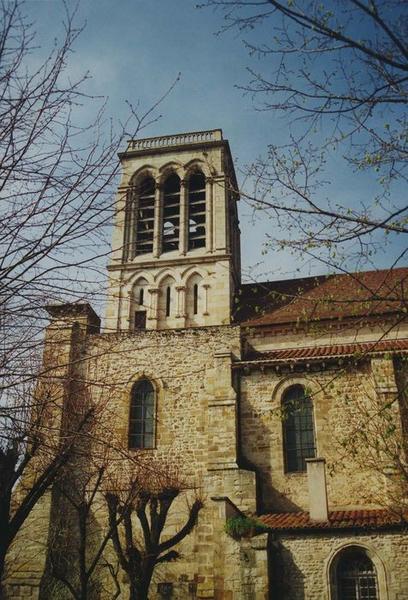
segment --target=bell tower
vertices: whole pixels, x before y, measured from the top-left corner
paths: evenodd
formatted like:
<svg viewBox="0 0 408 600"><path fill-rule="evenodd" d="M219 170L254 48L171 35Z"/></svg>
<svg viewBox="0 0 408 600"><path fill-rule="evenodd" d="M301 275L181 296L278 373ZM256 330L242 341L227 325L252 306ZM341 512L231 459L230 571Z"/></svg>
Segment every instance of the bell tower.
<svg viewBox="0 0 408 600"><path fill-rule="evenodd" d="M129 141L127 149L119 155L122 168L122 176L117 195L111 260L109 266L109 293L106 315L106 331L118 331L145 329L167 329L228 324L231 320L232 304L236 288L240 283L240 235L237 213L238 189L228 141L223 139L222 130L214 130L134 140Z"/></svg>

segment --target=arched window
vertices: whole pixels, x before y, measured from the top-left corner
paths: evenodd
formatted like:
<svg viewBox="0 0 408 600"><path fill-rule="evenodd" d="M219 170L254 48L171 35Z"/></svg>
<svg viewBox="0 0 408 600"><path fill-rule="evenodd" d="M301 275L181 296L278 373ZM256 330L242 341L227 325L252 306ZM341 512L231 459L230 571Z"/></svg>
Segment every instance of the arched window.
<svg viewBox="0 0 408 600"><path fill-rule="evenodd" d="M188 182L188 250L196 248L205 247L206 241L206 230L205 226L206 214L205 176L200 172L196 172L191 175Z"/></svg>
<svg viewBox="0 0 408 600"><path fill-rule="evenodd" d="M142 379L136 383L132 390L130 412L128 446L132 449L154 448L154 443L155 406L155 392L152 383L146 379Z"/></svg>
<svg viewBox="0 0 408 600"><path fill-rule="evenodd" d="M301 385L293 385L285 391L282 400L283 422L283 437L285 464L285 472L300 472L306 470L306 465L305 458L314 458L316 454L313 415L313 406L312 401Z"/></svg>
<svg viewBox="0 0 408 600"><path fill-rule="evenodd" d="M173 173L167 177L164 184L163 211L162 242L162 251L163 253L178 249L179 243L180 211L180 179L177 174Z"/></svg>
<svg viewBox="0 0 408 600"><path fill-rule="evenodd" d="M355 546L346 549L341 552L334 564L335 572L333 579L335 583L335 595L336 600L378 600L379 596L378 591L378 583L376 570L373 563L363 548Z"/></svg>
<svg viewBox="0 0 408 600"><path fill-rule="evenodd" d="M135 255L151 253L153 250L154 216L155 190L155 182L153 178L149 176L143 179L140 183L137 190L136 215Z"/></svg>

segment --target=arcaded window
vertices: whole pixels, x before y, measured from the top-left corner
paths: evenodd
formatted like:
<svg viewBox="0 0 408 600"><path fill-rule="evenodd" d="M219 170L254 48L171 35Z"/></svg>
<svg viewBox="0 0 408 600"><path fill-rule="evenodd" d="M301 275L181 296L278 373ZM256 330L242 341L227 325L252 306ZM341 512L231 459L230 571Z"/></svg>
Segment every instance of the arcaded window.
<svg viewBox="0 0 408 600"><path fill-rule="evenodd" d="M163 253L178 249L179 243L180 213L180 179L177 174L173 173L167 177L164 183L163 194L163 214L162 237L162 251Z"/></svg>
<svg viewBox="0 0 408 600"><path fill-rule="evenodd" d="M196 248L205 247L206 241L206 231L205 227L206 215L206 211L205 176L200 172L196 172L189 177L188 186L188 250Z"/></svg>
<svg viewBox="0 0 408 600"><path fill-rule="evenodd" d="M129 427L129 448L134 449L153 448L154 444L155 401L155 392L152 383L147 379L143 379L136 383L132 390L131 401Z"/></svg>
<svg viewBox="0 0 408 600"><path fill-rule="evenodd" d="M305 388L301 385L293 385L285 391L282 400L283 426L283 436L285 467L285 472L299 472L306 471L306 458L312 458L316 456L314 425L312 400L307 394Z"/></svg>
<svg viewBox="0 0 408 600"><path fill-rule="evenodd" d="M377 574L373 563L363 548L355 547L351 547L342 551L335 563L335 595L336 600L379 600Z"/></svg>
<svg viewBox="0 0 408 600"><path fill-rule="evenodd" d="M153 250L154 216L155 192L155 180L151 177L144 177L137 188L136 213L136 222L135 253L137 255L151 253Z"/></svg>

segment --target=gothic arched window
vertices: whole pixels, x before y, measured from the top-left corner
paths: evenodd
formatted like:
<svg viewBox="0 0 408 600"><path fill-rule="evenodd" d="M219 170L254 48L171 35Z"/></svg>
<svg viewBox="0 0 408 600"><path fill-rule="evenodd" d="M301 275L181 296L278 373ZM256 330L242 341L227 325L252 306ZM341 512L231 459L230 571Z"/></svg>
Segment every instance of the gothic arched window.
<svg viewBox="0 0 408 600"><path fill-rule="evenodd" d="M189 177L188 184L188 250L196 248L205 247L206 241L206 229L205 225L206 217L206 198L205 189L206 185L205 176L200 172L195 172Z"/></svg>
<svg viewBox="0 0 408 600"><path fill-rule="evenodd" d="M132 449L154 448L155 414L155 391L151 382L147 379L142 379L134 385L132 390L130 412L128 446Z"/></svg>
<svg viewBox="0 0 408 600"><path fill-rule="evenodd" d="M137 189L136 214L135 255L150 253L153 251L154 217L155 191L155 182L153 178L149 176L142 179Z"/></svg>
<svg viewBox="0 0 408 600"><path fill-rule="evenodd" d="M282 400L283 424L283 437L285 464L285 472L300 472L306 470L305 458L312 458L316 456L313 411L313 406L311 398L307 395L303 386L298 384L290 387L285 391Z"/></svg>
<svg viewBox="0 0 408 600"><path fill-rule="evenodd" d="M179 243L180 213L180 179L177 174L173 173L168 176L164 183L163 194L163 213L162 236L162 251L163 253L178 249Z"/></svg>
<svg viewBox="0 0 408 600"><path fill-rule="evenodd" d="M377 573L374 565L364 549L356 546L345 549L341 552L335 564L335 594L336 600L379 600L378 588Z"/></svg>

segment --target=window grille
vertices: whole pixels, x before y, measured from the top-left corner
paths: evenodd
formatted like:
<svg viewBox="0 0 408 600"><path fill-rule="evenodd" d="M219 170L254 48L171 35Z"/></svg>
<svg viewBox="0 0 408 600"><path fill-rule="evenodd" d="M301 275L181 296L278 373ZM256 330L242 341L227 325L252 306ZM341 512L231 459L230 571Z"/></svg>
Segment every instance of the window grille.
<svg viewBox="0 0 408 600"><path fill-rule="evenodd" d="M146 379L141 379L134 387L132 391L129 426L129 448L133 449L154 448L154 433L155 393L152 383Z"/></svg>
<svg viewBox="0 0 408 600"><path fill-rule="evenodd" d="M374 565L363 549L357 548L351 548L343 552L337 564L337 600L378 600L378 588L377 577Z"/></svg>
<svg viewBox="0 0 408 600"><path fill-rule="evenodd" d="M312 458L316 456L314 425L313 420L313 405L311 399L305 393L304 388L300 385L295 385L286 390L282 400L283 420L283 439L284 445L285 467L286 472L299 472L306 471L306 458Z"/></svg>
<svg viewBox="0 0 408 600"><path fill-rule="evenodd" d="M206 214L205 176L200 172L190 175L188 186L188 201L189 217L188 221L189 225L188 232L188 249L190 250L196 248L205 247L206 241L206 230L205 226Z"/></svg>

